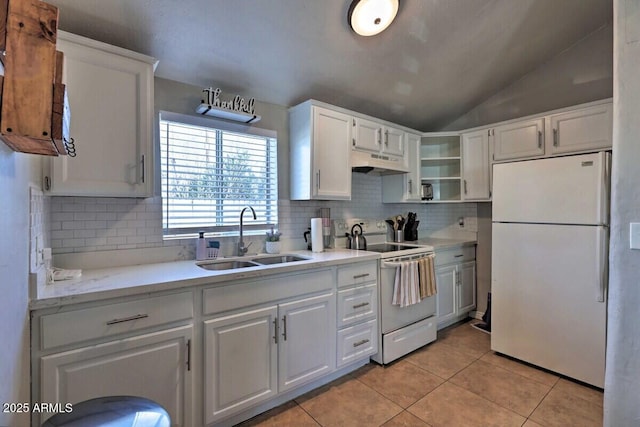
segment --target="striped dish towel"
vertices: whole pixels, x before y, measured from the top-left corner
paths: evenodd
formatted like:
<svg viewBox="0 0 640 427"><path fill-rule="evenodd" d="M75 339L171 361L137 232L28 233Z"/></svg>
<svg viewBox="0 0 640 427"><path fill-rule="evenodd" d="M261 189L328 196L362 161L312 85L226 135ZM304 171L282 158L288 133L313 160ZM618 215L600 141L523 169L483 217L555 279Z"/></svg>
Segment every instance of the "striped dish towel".
<svg viewBox="0 0 640 427"><path fill-rule="evenodd" d="M434 264L435 255L428 255L418 260L419 279L420 297L422 299L433 296L437 293L437 289Z"/></svg>
<svg viewBox="0 0 640 427"><path fill-rule="evenodd" d="M392 305L399 305L400 307L404 307L415 304L421 303L418 266L418 260L400 262L396 269L392 302Z"/></svg>

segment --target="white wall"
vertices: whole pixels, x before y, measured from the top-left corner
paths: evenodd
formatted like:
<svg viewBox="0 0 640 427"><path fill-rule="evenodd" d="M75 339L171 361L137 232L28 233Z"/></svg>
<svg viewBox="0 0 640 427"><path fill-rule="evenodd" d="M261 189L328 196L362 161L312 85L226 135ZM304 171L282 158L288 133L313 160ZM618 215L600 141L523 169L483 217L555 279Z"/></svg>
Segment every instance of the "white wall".
<svg viewBox="0 0 640 427"><path fill-rule="evenodd" d="M615 27L614 46L614 122L610 267L606 373L605 380L604 425L612 427L623 426L636 426L640 424L640 329L638 325L640 310L640 250L629 250L629 222L640 222L640 166L640 73L640 0L614 0L614 23Z"/></svg>
<svg viewBox="0 0 640 427"><path fill-rule="evenodd" d="M0 339L2 346L0 353L0 403L11 402L29 402L29 313L28 309L29 287L29 182L39 182L40 166L40 157L13 152L4 143L0 142L0 230L2 234L0 241L0 292L2 304L0 308ZM0 425L16 427L29 425L29 415L6 413L0 411Z"/></svg>
<svg viewBox="0 0 640 427"><path fill-rule="evenodd" d="M607 25L588 36L504 89L495 94L467 113L446 126L443 130L461 130L525 116L556 109L611 97L613 72L612 61L612 47L613 25Z"/></svg>

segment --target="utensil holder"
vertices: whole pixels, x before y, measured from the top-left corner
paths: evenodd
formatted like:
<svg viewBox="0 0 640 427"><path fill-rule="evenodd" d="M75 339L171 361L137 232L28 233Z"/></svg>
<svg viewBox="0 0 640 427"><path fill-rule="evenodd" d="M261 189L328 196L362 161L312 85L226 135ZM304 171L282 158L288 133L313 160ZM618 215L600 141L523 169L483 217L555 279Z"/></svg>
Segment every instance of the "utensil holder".
<svg viewBox="0 0 640 427"><path fill-rule="evenodd" d="M404 242L404 231L402 230L396 230L394 233L394 241L397 242Z"/></svg>

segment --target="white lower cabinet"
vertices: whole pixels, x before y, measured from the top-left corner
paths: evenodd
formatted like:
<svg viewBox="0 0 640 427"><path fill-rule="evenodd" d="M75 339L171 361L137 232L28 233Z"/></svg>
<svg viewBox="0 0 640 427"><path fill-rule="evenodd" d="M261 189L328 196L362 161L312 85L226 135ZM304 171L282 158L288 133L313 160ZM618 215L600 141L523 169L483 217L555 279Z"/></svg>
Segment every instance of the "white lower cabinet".
<svg viewBox="0 0 640 427"><path fill-rule="evenodd" d="M322 294L215 318L204 322L205 352L204 379L205 423L210 424L232 415L300 385L307 383L335 370L335 296L333 292Z"/></svg>
<svg viewBox="0 0 640 427"><path fill-rule="evenodd" d="M276 333L277 305L267 307L209 320L204 322L205 355L205 422L208 424L268 399L277 394L277 354Z"/></svg>
<svg viewBox="0 0 640 427"><path fill-rule="evenodd" d="M436 252L435 270L437 289L438 327L442 328L466 317L476 306L476 278L475 247L462 247L458 249Z"/></svg>
<svg viewBox="0 0 640 427"><path fill-rule="evenodd" d="M376 354L379 349L378 332L378 266L377 262L364 262L338 268L338 282L337 307L338 321L337 344L337 367L341 367Z"/></svg>
<svg viewBox="0 0 640 427"><path fill-rule="evenodd" d="M192 402L190 346L192 338L192 325L175 328L89 346L43 356L40 360L40 394L37 402L49 402L76 403L97 397L127 395L145 397L162 405L168 412L174 426L192 426L191 409ZM38 425L53 414L41 414L41 420L34 422Z"/></svg>
<svg viewBox="0 0 640 427"><path fill-rule="evenodd" d="M278 357L279 377L278 388L281 393L319 377L335 369L335 296L333 292L328 294L303 299L279 305L278 310L280 325L278 344L279 348Z"/></svg>

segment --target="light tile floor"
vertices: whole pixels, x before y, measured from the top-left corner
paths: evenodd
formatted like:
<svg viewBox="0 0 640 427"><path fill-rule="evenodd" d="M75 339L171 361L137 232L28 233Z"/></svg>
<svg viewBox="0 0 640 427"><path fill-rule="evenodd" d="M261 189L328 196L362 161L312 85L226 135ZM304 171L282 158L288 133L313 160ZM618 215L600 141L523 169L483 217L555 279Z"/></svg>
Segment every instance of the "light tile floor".
<svg viewBox="0 0 640 427"><path fill-rule="evenodd" d="M603 406L603 392L494 353L490 349L490 335L471 327L471 323L463 323L439 332L437 341L426 346L385 367L372 363L346 376L241 424L241 426L279 427L330 426L348 427L355 426L371 427L422 426L514 426L535 427L542 426L602 426Z"/></svg>

